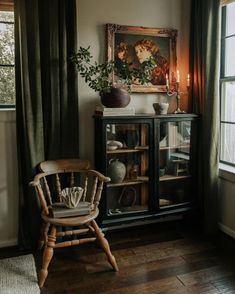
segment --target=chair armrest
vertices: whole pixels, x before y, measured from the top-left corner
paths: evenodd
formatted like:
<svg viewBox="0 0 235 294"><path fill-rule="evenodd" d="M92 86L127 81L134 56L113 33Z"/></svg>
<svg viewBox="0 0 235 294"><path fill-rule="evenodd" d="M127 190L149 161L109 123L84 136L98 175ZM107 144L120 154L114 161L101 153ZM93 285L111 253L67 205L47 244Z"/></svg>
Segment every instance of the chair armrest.
<svg viewBox="0 0 235 294"><path fill-rule="evenodd" d="M87 171L95 175L99 178L100 181L105 182L110 182L111 181L110 177L107 177L105 176L101 173L95 170L89 170Z"/></svg>

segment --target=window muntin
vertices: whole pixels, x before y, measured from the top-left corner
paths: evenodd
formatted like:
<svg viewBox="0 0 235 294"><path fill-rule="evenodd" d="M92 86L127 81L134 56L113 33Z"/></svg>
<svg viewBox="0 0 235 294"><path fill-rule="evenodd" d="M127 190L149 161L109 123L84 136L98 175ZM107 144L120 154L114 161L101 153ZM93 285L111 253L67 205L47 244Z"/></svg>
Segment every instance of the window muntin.
<svg viewBox="0 0 235 294"><path fill-rule="evenodd" d="M15 108L15 77L14 56L14 13L7 11L0 11L0 108Z"/></svg>

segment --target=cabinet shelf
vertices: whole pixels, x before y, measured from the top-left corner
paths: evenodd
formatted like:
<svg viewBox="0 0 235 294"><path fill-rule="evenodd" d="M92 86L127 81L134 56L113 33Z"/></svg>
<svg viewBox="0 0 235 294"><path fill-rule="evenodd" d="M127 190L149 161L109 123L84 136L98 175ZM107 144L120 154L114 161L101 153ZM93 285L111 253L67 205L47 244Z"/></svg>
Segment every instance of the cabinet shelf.
<svg viewBox="0 0 235 294"><path fill-rule="evenodd" d="M165 174L167 175L162 176L159 178L160 182L163 181L168 181L182 179L189 178L192 176L190 175L185 175L177 176L171 175Z"/></svg>
<svg viewBox="0 0 235 294"><path fill-rule="evenodd" d="M163 150L178 149L184 149L184 148L186 149L190 148L190 145L178 145L176 146L170 146L160 147L159 150Z"/></svg>
<svg viewBox="0 0 235 294"><path fill-rule="evenodd" d="M129 153L142 152L149 149L149 147L147 146L138 146L133 149L121 149L111 150L107 150L107 152L105 153L110 154L114 154Z"/></svg>
<svg viewBox="0 0 235 294"><path fill-rule="evenodd" d="M126 180L120 183L109 183L108 182L107 187L117 187L124 186L137 185L141 184L145 182L148 182L149 178L145 176L140 176L139 178L138 176L136 180Z"/></svg>

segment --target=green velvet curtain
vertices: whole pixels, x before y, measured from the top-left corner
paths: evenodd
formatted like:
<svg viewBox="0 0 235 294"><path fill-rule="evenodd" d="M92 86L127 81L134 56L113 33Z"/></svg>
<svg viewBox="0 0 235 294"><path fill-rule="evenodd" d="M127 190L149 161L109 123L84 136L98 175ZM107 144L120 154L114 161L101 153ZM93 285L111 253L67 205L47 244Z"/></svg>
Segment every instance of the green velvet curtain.
<svg viewBox="0 0 235 294"><path fill-rule="evenodd" d="M199 133L199 164L198 169L199 183L199 192L202 216L202 220L203 228L206 233L215 233L217 230L217 207L218 173L219 113L219 84L220 34L220 0L192 0L191 27L191 38L190 55L192 79L192 111L201 114L201 121Z"/></svg>
<svg viewBox="0 0 235 294"><path fill-rule="evenodd" d="M69 59L72 53L76 52L77 48L76 21L76 0L15 0L15 49L16 58L15 62L16 76L16 114L20 193L19 243L25 247L33 246L38 237L40 221L39 214L39 206L34 193L27 185L34 176L36 165L41 161L49 159L78 157L79 150L78 133L78 120L79 116L78 105L77 73L76 69Z"/></svg>

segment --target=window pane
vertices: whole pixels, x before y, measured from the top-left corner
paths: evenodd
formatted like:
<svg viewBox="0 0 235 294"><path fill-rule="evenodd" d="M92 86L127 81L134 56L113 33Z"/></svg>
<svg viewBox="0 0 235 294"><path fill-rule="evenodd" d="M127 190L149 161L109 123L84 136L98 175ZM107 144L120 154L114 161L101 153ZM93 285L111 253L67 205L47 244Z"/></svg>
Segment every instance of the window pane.
<svg viewBox="0 0 235 294"><path fill-rule="evenodd" d="M227 4L227 9L226 14L227 12L226 19L227 17L226 22L226 33L227 37L229 35L235 34L235 2L233 3L232 3L228 5Z"/></svg>
<svg viewBox="0 0 235 294"><path fill-rule="evenodd" d="M222 121L235 122L235 82L225 82L222 84L221 101L221 119Z"/></svg>
<svg viewBox="0 0 235 294"><path fill-rule="evenodd" d="M0 105L6 105L6 104L10 105L14 105L15 103L15 78L14 67L0 67Z"/></svg>
<svg viewBox="0 0 235 294"><path fill-rule="evenodd" d="M11 24L0 23L0 64L14 64L14 26Z"/></svg>
<svg viewBox="0 0 235 294"><path fill-rule="evenodd" d="M0 21L5 21L14 22L14 12L0 11Z"/></svg>
<svg viewBox="0 0 235 294"><path fill-rule="evenodd" d="M220 159L223 161L233 164L235 164L235 126L234 124L230 124L222 123L221 126L221 154Z"/></svg>
<svg viewBox="0 0 235 294"><path fill-rule="evenodd" d="M235 41L235 37L231 37L231 38L226 39L225 44L225 76L235 76L235 60L234 55Z"/></svg>

